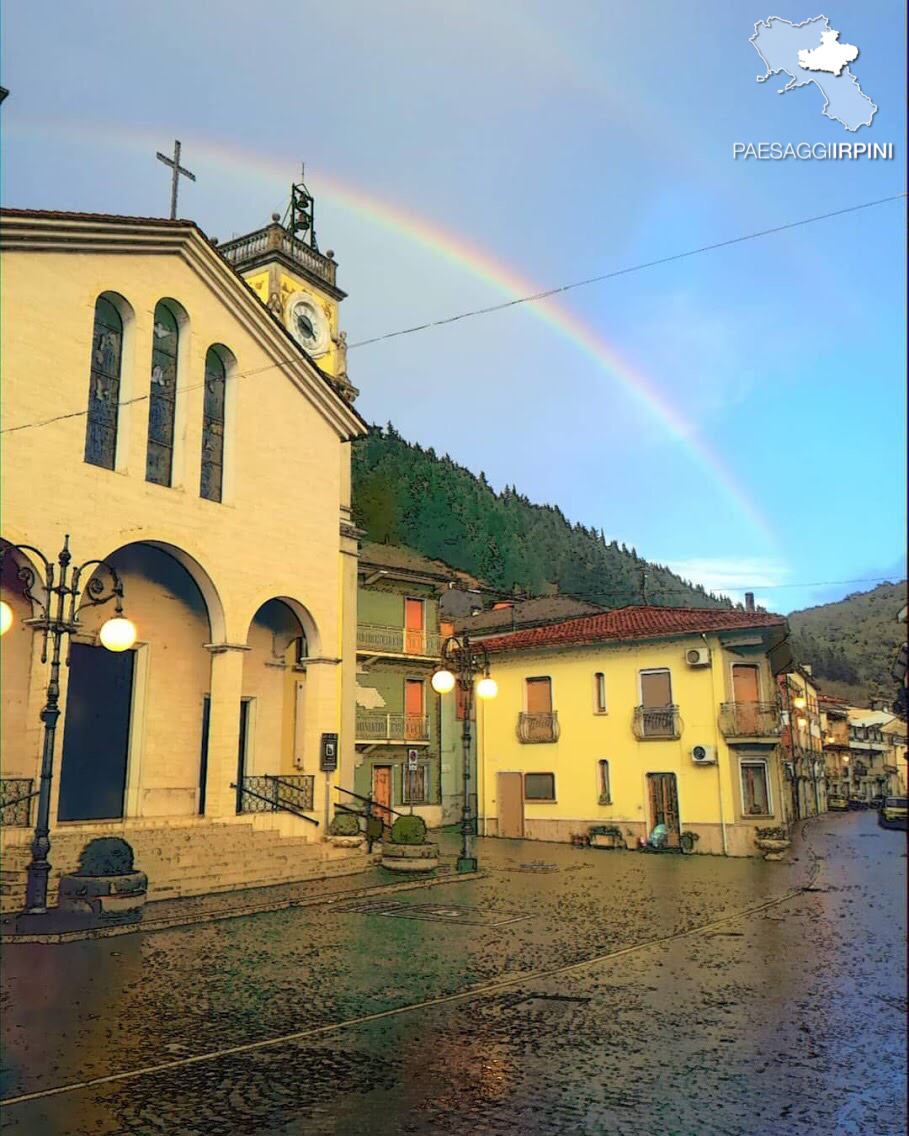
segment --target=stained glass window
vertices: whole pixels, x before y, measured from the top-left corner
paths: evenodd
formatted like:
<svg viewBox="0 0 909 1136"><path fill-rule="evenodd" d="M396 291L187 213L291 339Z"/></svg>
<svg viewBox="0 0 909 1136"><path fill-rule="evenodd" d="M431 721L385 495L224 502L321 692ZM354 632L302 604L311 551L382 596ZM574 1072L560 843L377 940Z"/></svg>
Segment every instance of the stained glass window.
<svg viewBox="0 0 909 1136"><path fill-rule="evenodd" d="M200 496L219 503L222 498L226 373L225 364L217 351L210 347L206 355Z"/></svg>
<svg viewBox="0 0 909 1136"><path fill-rule="evenodd" d="M109 469L115 466L123 332L122 320L115 306L103 296L97 299L95 307L85 449L85 461Z"/></svg>
<svg viewBox="0 0 909 1136"><path fill-rule="evenodd" d="M152 363L150 385L146 480L170 487L172 478L175 401L177 370L178 328L176 317L164 303L158 303L154 313Z"/></svg>

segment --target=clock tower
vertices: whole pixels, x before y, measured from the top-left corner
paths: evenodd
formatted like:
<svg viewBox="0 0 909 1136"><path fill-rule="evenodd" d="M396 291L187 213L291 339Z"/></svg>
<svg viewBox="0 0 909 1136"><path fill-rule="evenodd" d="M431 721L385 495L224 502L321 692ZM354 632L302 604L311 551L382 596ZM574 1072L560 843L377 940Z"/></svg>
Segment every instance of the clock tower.
<svg viewBox="0 0 909 1136"><path fill-rule="evenodd" d="M348 380L346 333L339 329L339 303L347 295L336 286L337 263L331 250L322 253L318 246L315 229L314 202L300 175L302 180L292 185L289 205L284 215L273 214L270 225L218 246L220 253L234 267L348 402L354 402L358 392Z"/></svg>

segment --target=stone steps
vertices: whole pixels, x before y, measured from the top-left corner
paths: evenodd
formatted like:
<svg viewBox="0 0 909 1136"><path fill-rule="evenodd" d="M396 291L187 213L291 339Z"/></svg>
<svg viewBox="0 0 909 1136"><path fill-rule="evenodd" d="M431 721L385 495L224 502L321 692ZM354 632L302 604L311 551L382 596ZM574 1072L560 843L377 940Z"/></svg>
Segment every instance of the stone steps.
<svg viewBox="0 0 909 1136"><path fill-rule="evenodd" d="M49 903L56 903L60 875L75 870L83 846L95 836L120 835L134 848L136 869L146 872L149 878L148 900L198 895L296 882L365 870L369 863L364 849L337 848L321 839L308 839L306 835L282 836L279 832L249 823L194 823L154 828L147 822L141 828L107 826L103 829L59 830L51 833ZM27 865L30 861L30 833L23 832L22 843L5 842L0 863L0 909L5 913L22 909Z"/></svg>

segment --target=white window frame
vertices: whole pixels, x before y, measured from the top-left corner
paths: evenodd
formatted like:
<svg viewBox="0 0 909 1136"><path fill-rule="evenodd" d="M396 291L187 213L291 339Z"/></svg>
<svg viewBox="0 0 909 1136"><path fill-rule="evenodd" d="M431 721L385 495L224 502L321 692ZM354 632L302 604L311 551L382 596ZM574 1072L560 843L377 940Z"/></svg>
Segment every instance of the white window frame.
<svg viewBox="0 0 909 1136"><path fill-rule="evenodd" d="M524 802L531 804L548 804L557 803L557 789L556 774L555 770L544 770L528 771L522 772L522 791ZM526 793L526 778L529 776L547 776L552 778L553 793L552 797L528 797Z"/></svg>
<svg viewBox="0 0 909 1136"><path fill-rule="evenodd" d="M527 696L528 692L528 682L532 681L547 680L550 685L550 714L555 713L555 704L553 680L551 675L541 674L532 674L523 678L522 687L523 709L524 713L529 713Z"/></svg>
<svg viewBox="0 0 909 1136"><path fill-rule="evenodd" d="M670 667L665 666L663 667L657 667L645 668L638 670L637 676L638 694L637 706L643 706L643 692L641 679L644 674L661 673L665 673L669 675L670 681L670 701L667 705L675 705L673 698L673 687Z"/></svg>
<svg viewBox="0 0 909 1136"><path fill-rule="evenodd" d="M594 673L594 714L600 716L608 714L608 704L605 672L598 671ZM602 701L599 695L602 693Z"/></svg>
<svg viewBox="0 0 909 1136"><path fill-rule="evenodd" d="M730 701L735 701L734 672L734 668L743 666L754 667L758 672L757 676L758 702L770 701L765 696L763 669L759 663L740 660L730 661L729 668L729 687Z"/></svg>
<svg viewBox="0 0 909 1136"><path fill-rule="evenodd" d="M611 776L609 759L597 759L596 771L597 783L597 800L600 805L611 805L613 801L611 790ZM605 794L603 788L603 780L602 773L605 765L605 775L606 789ZM604 800L604 796L609 799Z"/></svg>
<svg viewBox="0 0 909 1136"><path fill-rule="evenodd" d="M767 759L759 756L750 756L742 755L739 760L739 782L741 815L743 819L757 819L775 816L775 804L773 796L772 780L769 773L769 763ZM749 813L744 810L745 798L743 775L743 769L744 765L762 765L764 769L765 784L767 790L768 812L761 814Z"/></svg>

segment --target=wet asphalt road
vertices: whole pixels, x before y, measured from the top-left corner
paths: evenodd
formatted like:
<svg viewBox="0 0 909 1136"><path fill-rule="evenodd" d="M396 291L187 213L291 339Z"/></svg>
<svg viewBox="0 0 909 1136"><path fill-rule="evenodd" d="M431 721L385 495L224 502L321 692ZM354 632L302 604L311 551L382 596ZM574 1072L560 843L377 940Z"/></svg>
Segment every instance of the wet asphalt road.
<svg viewBox="0 0 909 1136"><path fill-rule="evenodd" d="M479 841L479 858L489 877L367 900L340 899L331 906L282 911L191 928L80 943L5 948L2 991L3 1100L123 1073L136 1075L3 1106L2 1131L39 1136L63 1134L305 1134L309 1136L404 1133L674 1136L903 1133L906 1125L906 835L880 829L869 812L830 816L806 823L787 863L588 850L532 842Z"/></svg>

